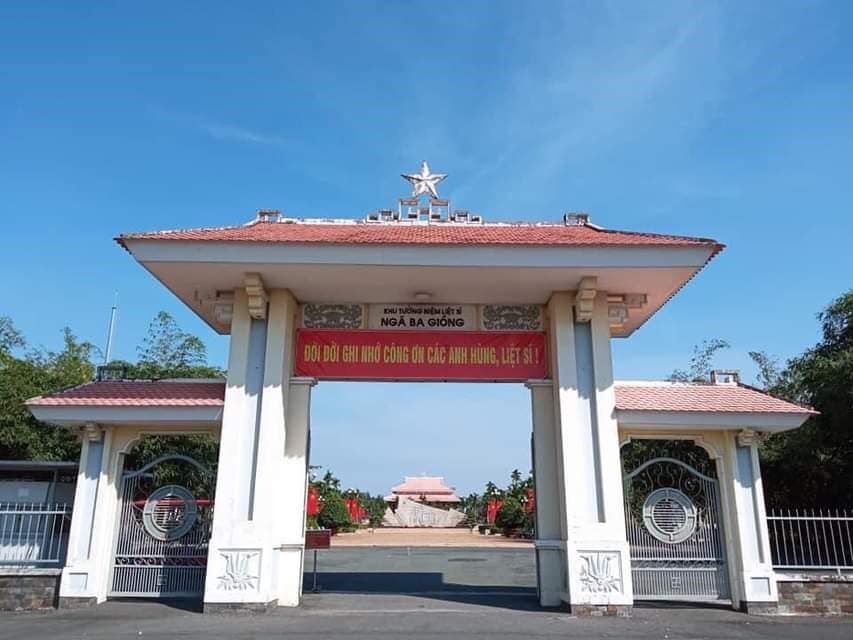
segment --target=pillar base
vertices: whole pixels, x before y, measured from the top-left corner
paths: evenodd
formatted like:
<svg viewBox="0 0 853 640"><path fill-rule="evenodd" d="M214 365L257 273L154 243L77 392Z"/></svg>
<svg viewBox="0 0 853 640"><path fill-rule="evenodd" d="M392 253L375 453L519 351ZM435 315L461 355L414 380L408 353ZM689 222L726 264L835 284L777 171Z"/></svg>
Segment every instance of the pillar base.
<svg viewBox="0 0 853 640"><path fill-rule="evenodd" d="M66 596L58 598L57 608L62 609L79 609L93 607L97 605L99 600L94 596Z"/></svg>
<svg viewBox="0 0 853 640"><path fill-rule="evenodd" d="M262 614L275 610L278 606L277 600L273 600L266 603L203 603L203 614Z"/></svg>
<svg viewBox="0 0 853 640"><path fill-rule="evenodd" d="M741 602L740 605L739 610L750 615L778 615L779 611L778 602Z"/></svg>
<svg viewBox="0 0 853 640"><path fill-rule="evenodd" d="M571 614L578 617L631 617L633 609L633 605L616 605L610 604L606 605L584 604L573 604L567 603L566 606Z"/></svg>

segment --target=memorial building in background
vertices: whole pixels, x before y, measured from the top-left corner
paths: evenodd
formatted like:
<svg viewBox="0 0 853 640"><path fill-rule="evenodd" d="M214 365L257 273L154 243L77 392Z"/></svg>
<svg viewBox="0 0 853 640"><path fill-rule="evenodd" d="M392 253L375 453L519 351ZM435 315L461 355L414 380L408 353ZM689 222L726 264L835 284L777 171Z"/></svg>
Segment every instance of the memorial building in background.
<svg viewBox="0 0 853 640"><path fill-rule="evenodd" d="M542 607L564 606L576 614L626 614L637 599L717 600L748 611L773 611L778 597L765 516L757 443L766 435L799 427L813 412L742 384L734 372L719 372L702 383L614 380L610 342L631 337L685 286L702 287L701 271L725 249L717 240L611 229L582 213L567 213L542 222L498 223L454 206L437 191L445 177L423 164L419 172L402 176L412 185L411 195L359 218L297 219L264 209L247 223L224 227L126 233L115 239L124 250L216 333L230 336L227 379L135 381L108 378L28 401L29 408L40 421L81 432L83 441L67 557L61 576L60 604L80 606L119 597L196 597L207 610L296 606L301 603L312 386L329 380L374 381L486 382L525 385L530 394L535 501L535 539L538 597ZM136 469L128 455L142 436L209 433L220 440L217 473L188 456L167 456ZM633 443L650 439L681 443L692 454L636 459ZM185 466L180 481L160 482L159 465ZM448 495L438 485L420 493L436 506Z"/></svg>
<svg viewBox="0 0 853 640"><path fill-rule="evenodd" d="M384 497L385 501L393 508L397 506L401 497L414 500L433 507L446 508L458 506L461 502L454 488L446 485L443 477L429 476L420 476L414 477L406 476L401 484L392 487L390 495Z"/></svg>

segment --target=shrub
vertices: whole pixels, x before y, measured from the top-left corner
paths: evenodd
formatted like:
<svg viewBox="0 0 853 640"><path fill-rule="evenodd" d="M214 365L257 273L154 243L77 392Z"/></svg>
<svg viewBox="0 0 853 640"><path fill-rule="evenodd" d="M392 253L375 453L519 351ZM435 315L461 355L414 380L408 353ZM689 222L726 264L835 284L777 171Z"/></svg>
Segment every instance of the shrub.
<svg viewBox="0 0 853 640"><path fill-rule="evenodd" d="M507 496L504 501L496 516L495 524L505 531L522 528L525 524L526 519L526 515L519 500L515 497Z"/></svg>
<svg viewBox="0 0 853 640"><path fill-rule="evenodd" d="M317 522L321 527L330 529L334 531L347 531L353 528L345 502L338 492L328 492L324 500L323 507L317 518Z"/></svg>

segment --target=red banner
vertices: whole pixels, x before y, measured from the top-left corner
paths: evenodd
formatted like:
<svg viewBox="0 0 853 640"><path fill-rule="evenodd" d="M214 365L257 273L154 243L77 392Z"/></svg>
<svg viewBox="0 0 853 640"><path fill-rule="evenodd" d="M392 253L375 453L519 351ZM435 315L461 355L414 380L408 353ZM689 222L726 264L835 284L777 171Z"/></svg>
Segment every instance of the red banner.
<svg viewBox="0 0 853 640"><path fill-rule="evenodd" d="M397 380L476 381L481 380L518 381L547 378L547 367L544 332L484 332L300 329L297 333L295 375L331 380Z"/></svg>

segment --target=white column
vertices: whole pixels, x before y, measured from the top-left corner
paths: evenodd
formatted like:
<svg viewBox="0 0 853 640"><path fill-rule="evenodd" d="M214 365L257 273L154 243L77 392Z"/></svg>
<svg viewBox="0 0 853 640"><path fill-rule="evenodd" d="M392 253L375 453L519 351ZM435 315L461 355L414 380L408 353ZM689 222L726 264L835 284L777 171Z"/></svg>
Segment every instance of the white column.
<svg viewBox="0 0 853 640"><path fill-rule="evenodd" d="M753 431L745 430L738 433L726 433L726 451L723 461L721 482L725 484L727 503L725 511L727 518L725 524L728 529L728 560L731 567L730 575L732 579L732 600L738 607L752 613L775 612L778 596L776 581L772 563L758 453L757 436Z"/></svg>
<svg viewBox="0 0 853 640"><path fill-rule="evenodd" d="M556 607L562 605L565 589L565 564L564 560L566 533L561 477L561 464L558 458L559 442L555 433L553 384L550 380L530 380L526 385L531 391L533 438L533 466L535 493L535 540L538 589L540 605L544 607Z"/></svg>
<svg viewBox="0 0 853 640"><path fill-rule="evenodd" d="M288 398L283 473L279 496L279 510L281 526L278 566L278 606L297 606L300 602L302 594L304 555L304 538L308 481L308 450L310 439L310 402L311 388L317 381L312 378L291 378Z"/></svg>
<svg viewBox="0 0 853 640"><path fill-rule="evenodd" d="M250 317L249 300L244 290L238 288L235 292L226 392L221 434L213 528L209 549L204 601L206 611L227 608L263 608L275 603L278 596L278 548L281 536L279 510L285 443L286 395L290 376L296 303L287 291L272 291L264 319Z"/></svg>
<svg viewBox="0 0 853 640"><path fill-rule="evenodd" d="M620 614L633 604L629 551L625 530L618 435L614 411L614 397L609 326L605 293L597 293L589 321L575 321L575 296L567 291L553 294L548 306L551 344L551 374L553 381L555 431L560 483L562 487L565 540L564 556L566 583L563 599L574 612Z"/></svg>
<svg viewBox="0 0 853 640"><path fill-rule="evenodd" d="M105 520L104 515L109 509L108 501L116 501L115 490L108 479L108 466L112 456L112 429L103 429L100 425L90 424L83 429L82 445L65 566L62 572L59 603L61 607L83 606L104 601L108 592L110 572L107 562L110 554L103 551L111 549L113 519Z"/></svg>

